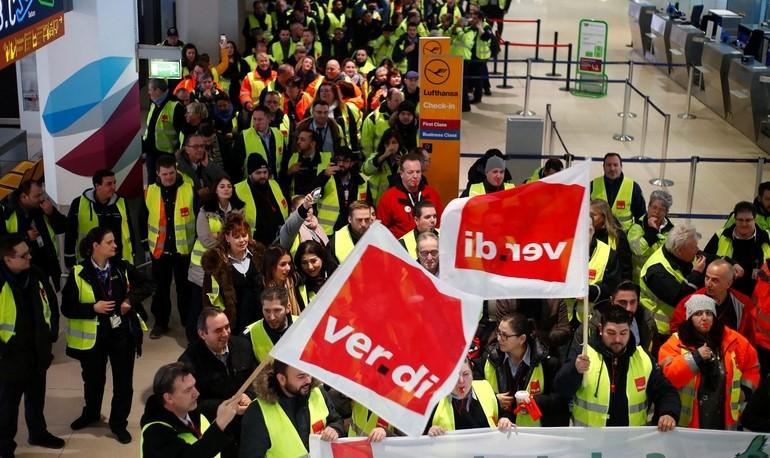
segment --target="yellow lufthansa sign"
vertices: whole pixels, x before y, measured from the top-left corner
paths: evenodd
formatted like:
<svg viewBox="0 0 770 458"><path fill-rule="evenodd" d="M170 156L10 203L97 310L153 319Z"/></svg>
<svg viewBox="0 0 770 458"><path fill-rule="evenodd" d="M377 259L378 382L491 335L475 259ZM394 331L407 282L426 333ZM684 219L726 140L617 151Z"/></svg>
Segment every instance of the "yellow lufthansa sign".
<svg viewBox="0 0 770 458"><path fill-rule="evenodd" d="M449 55L449 39L431 37L420 40L420 141L422 146L432 153L431 167L426 174L431 185L437 188L441 195L442 201L446 202L458 196L462 105L462 85L463 61L461 57Z"/></svg>

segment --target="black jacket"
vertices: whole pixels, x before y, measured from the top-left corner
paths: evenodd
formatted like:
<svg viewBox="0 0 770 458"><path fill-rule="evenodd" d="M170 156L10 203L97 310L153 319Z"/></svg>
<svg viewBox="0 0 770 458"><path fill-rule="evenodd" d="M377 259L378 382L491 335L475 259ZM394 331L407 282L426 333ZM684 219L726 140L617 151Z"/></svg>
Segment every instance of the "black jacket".
<svg viewBox="0 0 770 458"><path fill-rule="evenodd" d="M212 458L223 450L231 441L226 435L214 422L212 417L210 427L204 432L201 438L193 444L188 444L177 436L182 433L193 433L176 415L163 407L162 400L152 394L147 401L144 413L140 421L141 427L153 422L163 422L173 428L160 424L152 425L142 432L141 455L146 458ZM200 428L200 411L189 412L190 420Z"/></svg>
<svg viewBox="0 0 770 458"><path fill-rule="evenodd" d="M93 188L89 188L72 201L67 217L67 225L64 246L64 257L65 265L70 268L75 265L79 239L79 208L81 199L87 199L89 203L89 211L92 212L91 218L96 217L99 227L107 227L113 232L117 246L116 258L122 258L122 219L117 204L120 197L116 194L105 204L96 201ZM133 241L133 226L130 221L128 205L126 205L126 215L129 219L129 239ZM133 262L130 258L128 261Z"/></svg>
<svg viewBox="0 0 770 458"><path fill-rule="evenodd" d="M17 232L23 236L29 246L32 257L32 264L51 277L57 291L59 290L61 270L57 251L46 225L46 218L55 234L65 234L68 219L55 208L51 215L45 215L41 208L36 208L28 212L24 211L18 202L16 190L6 202L4 209L4 223L2 227L2 232L6 232L6 223L15 213L17 220ZM42 248L37 241L28 239L27 231L31 228L33 221L43 243Z"/></svg>
<svg viewBox="0 0 770 458"><path fill-rule="evenodd" d="M644 277L645 283L658 299L674 307L685 297L704 285L704 274L693 269L692 263L683 261L672 254L664 247L662 247L663 253L666 258L673 267L681 272L685 277L685 282L680 282L675 278L660 264L656 264L649 267Z"/></svg>
<svg viewBox="0 0 770 458"><path fill-rule="evenodd" d="M770 236L767 231L763 230L757 226L754 237L750 239L736 239L734 235L735 223L722 229L721 232L726 238L730 239L732 246L732 253L727 259L734 264L738 264L744 269L745 273L741 278L735 280L733 284L733 288L748 296L752 295L756 281L752 276L752 271L761 267L765 260L765 256L762 247L765 244L770 244ZM718 257L717 253L719 241L719 233L715 233L703 250L706 256L706 262L709 263Z"/></svg>
<svg viewBox="0 0 770 458"><path fill-rule="evenodd" d="M6 342L0 341L0 381L23 381L37 374L44 373L48 368L53 358L51 344L57 340L59 320L57 297L45 275L38 269L33 266L27 271L14 275L0 261L0 291L7 285L11 287L16 307L15 334ZM41 293L47 297L51 313L50 326L44 321ZM39 287L43 284L43 292Z"/></svg>
<svg viewBox="0 0 770 458"><path fill-rule="evenodd" d="M528 340L530 353L530 362L528 372L523 378L525 382L529 380L534 369L538 364L542 364L544 378L540 393L534 395L535 401L543 414L541 421L541 426L569 426L569 413L567 400L554 390L553 381L561 366L558 358L550 356L547 348L538 339ZM495 367L497 376L498 392L514 394L517 390L526 390L527 386L508 386L510 369L505 359L506 354L500 351L497 342L493 342L488 348L487 360ZM483 365L474 369L474 378L483 379ZM515 423L516 416L511 409L510 413L501 411L500 416L505 416L509 418ZM516 407L514 402L512 409Z"/></svg>
<svg viewBox="0 0 770 458"><path fill-rule="evenodd" d="M651 358L653 368L647 383L646 392L648 403L654 404L655 412L652 423L656 424L659 417L663 415L669 415L678 421L681 405L678 392L665 377L655 360ZM596 333L589 338L589 345L603 356L606 367L610 369L613 365L613 359L617 360L615 384L619 387L625 387L632 351L637 347L633 334L630 334L630 339L624 351L619 355L614 355L611 350L604 345L599 334ZM584 375L579 373L575 366L576 357L582 352L582 347L574 347L571 351L564 364L557 374L554 383L556 390L563 396L569 399L573 398L583 382ZM628 426L628 401L625 389L617 389L615 393L610 393L609 417L607 421L607 426ZM594 384L595 380L588 383Z"/></svg>
<svg viewBox="0 0 770 458"><path fill-rule="evenodd" d="M115 313L119 313L121 303L127 299L131 306L131 310L126 315L122 316L121 328L123 332L128 332L132 337L137 355L141 356L142 350L143 333L139 320L140 316L146 323L148 316L144 309L142 301L153 294L155 287L154 282L139 270L124 260L110 259L110 276L112 284L112 295L108 296L100 284L91 259L87 259L80 263L83 268L79 274L82 279L92 287L96 302L103 300L115 300ZM61 312L65 317L75 319L98 319L97 338L105 338L112 331L109 314L97 314L93 307L95 303L81 303L73 269L69 276L62 292L62 299ZM78 350L67 347L66 354L76 359L84 357L90 350Z"/></svg>
<svg viewBox="0 0 770 458"><path fill-rule="evenodd" d="M627 280L632 280L632 254L626 233L620 230L617 237L615 251L619 266L618 275L619 273L618 281ZM602 228L595 232L595 238L605 243L609 244L609 235L606 229Z"/></svg>
<svg viewBox="0 0 770 458"><path fill-rule="evenodd" d="M178 360L192 367L196 382L196 387L200 394L198 401L198 409L209 418L215 418L218 406L225 400L233 396L254 370L257 365L250 342L242 336L232 336L229 343L228 362L227 367L218 360L201 339L190 344ZM250 398L254 397L252 392L246 391Z"/></svg>

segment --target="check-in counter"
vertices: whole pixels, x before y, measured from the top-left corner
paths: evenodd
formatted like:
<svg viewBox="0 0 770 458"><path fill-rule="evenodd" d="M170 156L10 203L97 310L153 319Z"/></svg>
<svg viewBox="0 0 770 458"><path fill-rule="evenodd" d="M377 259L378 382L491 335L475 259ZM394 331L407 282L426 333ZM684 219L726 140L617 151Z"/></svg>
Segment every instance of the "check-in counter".
<svg viewBox="0 0 770 458"><path fill-rule="evenodd" d="M729 122L751 140L757 143L760 123L770 115L770 68L766 65L756 62L749 64L744 63L739 59L734 59L730 62L729 77L729 95L732 116L728 117Z"/></svg>
<svg viewBox="0 0 770 458"><path fill-rule="evenodd" d="M717 42L705 42L703 48L701 66L697 68L703 76L704 90L695 93L696 97L722 117L726 117L730 111L729 83L728 76L731 61L742 56L742 52L726 44Z"/></svg>
<svg viewBox="0 0 770 458"><path fill-rule="evenodd" d="M633 48L640 56L644 56L646 51L650 49L650 45L651 41L648 35L650 32L650 27L652 16L655 11L655 5L644 2L638 2L633 0L629 2L629 24L632 37Z"/></svg>
<svg viewBox="0 0 770 458"><path fill-rule="evenodd" d="M670 41L670 35L673 21L662 14L656 13L652 15L650 29L649 37L651 41L651 49L647 49L645 55L645 59L652 63L663 64L656 67L665 73L669 73L671 64Z"/></svg>
<svg viewBox="0 0 770 458"><path fill-rule="evenodd" d="M705 40L705 34L701 30L694 26L689 24L683 24L674 22L671 27L670 38L670 46L669 50L671 58L671 64L670 77L680 85L686 89L688 82L688 71L689 67L693 66L697 67L701 66L701 58L703 51L703 44ZM676 65L687 65L685 67Z"/></svg>

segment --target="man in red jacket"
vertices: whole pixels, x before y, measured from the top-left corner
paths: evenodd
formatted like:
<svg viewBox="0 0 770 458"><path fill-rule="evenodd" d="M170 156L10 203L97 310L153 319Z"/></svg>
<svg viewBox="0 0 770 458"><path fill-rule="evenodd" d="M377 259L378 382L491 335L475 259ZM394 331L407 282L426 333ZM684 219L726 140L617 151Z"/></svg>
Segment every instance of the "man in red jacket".
<svg viewBox="0 0 770 458"><path fill-rule="evenodd" d="M698 289L693 293L683 298L676 307L670 323L671 333L676 332L678 328L685 320L685 305L688 299L694 294L704 294L714 299L716 306L716 319L723 324L737 331L754 344L753 319L755 304L750 298L732 288L735 272L732 264L724 259L716 259L708 265L705 275L705 288Z"/></svg>
<svg viewBox="0 0 770 458"><path fill-rule="evenodd" d="M418 202L426 200L432 202L436 209L438 221L440 221L442 209L441 201L438 191L426 184L422 177L422 164L420 155L409 153L401 158L399 170L400 180L396 185L391 187L382 195L377 208L377 216L397 239L415 228L415 220L412 213L414 207Z"/></svg>

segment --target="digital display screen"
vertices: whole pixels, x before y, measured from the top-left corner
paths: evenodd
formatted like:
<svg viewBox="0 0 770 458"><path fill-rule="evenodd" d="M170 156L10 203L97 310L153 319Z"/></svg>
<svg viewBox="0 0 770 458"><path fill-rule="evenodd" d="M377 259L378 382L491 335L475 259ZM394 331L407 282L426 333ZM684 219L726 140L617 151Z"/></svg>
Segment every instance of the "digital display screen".
<svg viewBox="0 0 770 458"><path fill-rule="evenodd" d="M151 59L150 61L149 76L152 78L156 78L177 79L181 78L181 61L175 61Z"/></svg>

